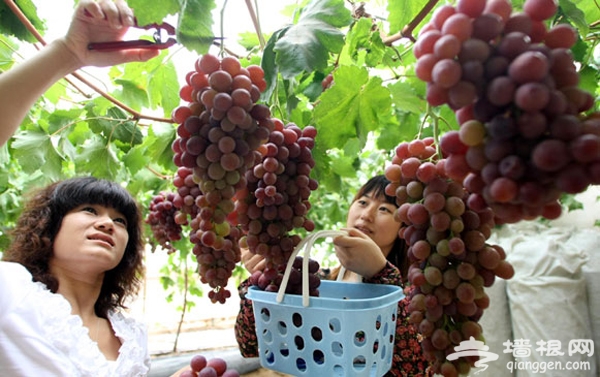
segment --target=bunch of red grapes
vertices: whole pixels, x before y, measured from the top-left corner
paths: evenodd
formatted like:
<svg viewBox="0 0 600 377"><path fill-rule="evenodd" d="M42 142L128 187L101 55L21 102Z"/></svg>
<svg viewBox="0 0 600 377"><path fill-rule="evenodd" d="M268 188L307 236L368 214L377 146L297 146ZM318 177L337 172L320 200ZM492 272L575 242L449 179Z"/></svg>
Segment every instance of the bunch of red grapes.
<svg viewBox="0 0 600 377"><path fill-rule="evenodd" d="M194 355L190 361L190 369L182 372L179 376L182 377L239 377L240 375L238 371L234 369L228 369L227 363L224 359L217 357L209 359L202 355Z"/></svg>
<svg viewBox="0 0 600 377"><path fill-rule="evenodd" d="M250 285L254 286L262 290L269 292L278 292L281 286L286 266L284 263L274 267L266 267L265 269L256 271L250 276L249 281ZM293 260L285 290L285 293L300 295L302 294L303 268L303 257L297 256ZM321 265L315 260L309 257L308 264L308 294L315 297L319 297L319 288L321 281L318 273Z"/></svg>
<svg viewBox="0 0 600 377"><path fill-rule="evenodd" d="M176 195L172 193L163 192L153 197L149 206L149 213L144 221L150 226L154 239L164 248L170 253L175 252L172 242L180 240L182 236L182 229L181 224L176 221L176 218L178 210L174 203Z"/></svg>
<svg viewBox="0 0 600 377"><path fill-rule="evenodd" d="M593 95L578 87L579 77L571 51L577 40L577 32L569 24L560 23L550 26L549 21L557 12L557 0L526 0L522 12L513 12L510 0L459 0L455 6L447 5L438 8L420 34L414 48L414 53L417 58L416 75L427 83L427 101L434 106L448 104L456 113L461 129L443 135L440 146L447 159L445 166L448 176L463 184L471 196L468 200L472 208L492 207L498 223L510 223L542 217L553 219L561 215L559 199L563 193L580 193L590 185L600 183L600 116L588 114L594 103Z"/></svg>
<svg viewBox="0 0 600 377"><path fill-rule="evenodd" d="M268 107L257 102L266 86L263 69L254 65L243 68L235 57L218 58L207 53L197 59L194 69L186 75L186 84L180 89L180 97L188 103L175 109L172 116L177 125L178 138L173 142L174 160L179 169L174 180L180 197L176 202L182 214L177 221L181 222L190 215L190 239L194 246L193 251L198 261L201 281L215 289L208 294L212 301L223 303L231 294L225 287L235 265L240 259L240 251L238 243L241 233L235 221L230 221L235 207L236 193L247 187L246 176L247 169L252 169L259 157L258 148L267 141L274 126Z"/></svg>
<svg viewBox="0 0 600 377"><path fill-rule="evenodd" d="M407 242L410 265L407 278L415 288L411 293L409 306L410 320L424 337L422 344L424 354L433 364L434 371L446 377L466 374L476 359L463 358L453 361L447 361L446 356L454 351L454 347L471 338L482 340L482 329L478 322L483 312L489 305L489 298L483 289L492 285L496 276L505 279L511 278L514 273L512 265L505 260L506 255L502 247L486 243L494 226L494 214L491 208L477 209L470 208L467 202L468 194L461 184L449 178L445 172L446 159L438 160L432 137L399 144L391 164L386 168L385 175L390 181L385 193L396 198L399 208L394 214L402 225L399 235Z"/></svg>
<svg viewBox="0 0 600 377"><path fill-rule="evenodd" d="M239 192L237 196L236 209L237 219L245 234L242 242L252 253L264 256L268 266L286 264L300 239L299 235L290 235L290 231L300 228L310 231L314 230L314 222L306 217L310 207L309 197L312 191L317 190L318 182L309 176L315 164L312 153L317 132L314 127L308 126L302 129L292 123L285 125L279 119L274 119L275 128L271 133L268 141L260 149L261 157L251 170L246 171L247 188Z"/></svg>

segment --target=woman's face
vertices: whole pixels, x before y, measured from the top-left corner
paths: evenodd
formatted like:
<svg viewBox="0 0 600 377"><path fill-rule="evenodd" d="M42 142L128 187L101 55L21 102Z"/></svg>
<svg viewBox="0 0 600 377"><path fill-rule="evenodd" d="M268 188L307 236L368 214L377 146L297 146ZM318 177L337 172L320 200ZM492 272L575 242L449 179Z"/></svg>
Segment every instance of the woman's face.
<svg viewBox="0 0 600 377"><path fill-rule="evenodd" d="M129 238L126 217L115 209L95 204L83 204L66 213L54 241L54 251L50 266L67 269L96 268L101 272L110 270L117 266L123 257Z"/></svg>
<svg viewBox="0 0 600 377"><path fill-rule="evenodd" d="M387 202L383 196L379 198L373 197L371 193L366 193L352 203L349 210L347 220L347 227L355 228L361 231L370 237L381 249L385 256L387 256L397 238L401 223L394 220L394 213L398 207Z"/></svg>

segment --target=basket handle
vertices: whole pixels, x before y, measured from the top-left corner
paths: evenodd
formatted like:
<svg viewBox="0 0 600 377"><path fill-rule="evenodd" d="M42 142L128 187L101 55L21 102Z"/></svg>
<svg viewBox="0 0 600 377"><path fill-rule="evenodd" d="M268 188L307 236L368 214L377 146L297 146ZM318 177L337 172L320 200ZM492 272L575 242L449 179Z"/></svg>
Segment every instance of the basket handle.
<svg viewBox="0 0 600 377"><path fill-rule="evenodd" d="M304 248L304 253L302 271L302 286L303 306L309 306L309 291L308 264L310 255L310 251L316 239L320 237L326 238L327 237L334 237L348 234L347 231L341 230L320 230L309 235L300 241L292 253L288 261L278 293L276 300L279 304L283 299L295 257Z"/></svg>

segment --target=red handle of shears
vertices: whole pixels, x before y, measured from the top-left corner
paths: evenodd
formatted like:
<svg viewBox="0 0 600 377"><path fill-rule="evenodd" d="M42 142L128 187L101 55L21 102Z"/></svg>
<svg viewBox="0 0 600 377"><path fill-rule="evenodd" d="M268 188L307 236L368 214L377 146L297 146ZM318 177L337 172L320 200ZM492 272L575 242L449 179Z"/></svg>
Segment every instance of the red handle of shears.
<svg viewBox="0 0 600 377"><path fill-rule="evenodd" d="M133 27L146 30L152 29L156 29L156 33L154 35L154 41L143 39L123 41L96 42L88 44L88 49L98 51L113 51L129 49L166 49L177 43L176 38L170 38L163 43L160 38L160 30L165 30L168 35L176 35L176 30L172 25L165 23L158 24L156 23L143 26L139 26L137 23L137 19L134 19L135 23ZM91 16L86 9L85 13L87 16Z"/></svg>

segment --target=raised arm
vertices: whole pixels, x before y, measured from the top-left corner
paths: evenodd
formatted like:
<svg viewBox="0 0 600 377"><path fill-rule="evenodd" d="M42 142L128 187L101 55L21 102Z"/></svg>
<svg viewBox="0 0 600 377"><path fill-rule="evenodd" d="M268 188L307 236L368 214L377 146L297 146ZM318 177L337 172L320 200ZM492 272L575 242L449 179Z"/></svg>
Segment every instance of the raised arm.
<svg viewBox="0 0 600 377"><path fill-rule="evenodd" d="M123 0L81 0L74 13L69 30L66 35L51 42L29 59L0 74L0 112L2 119L0 126L0 145L4 144L13 134L37 99L51 86L65 76L85 66L108 66L135 61L146 61L157 55L159 51L138 49L110 52L89 51L87 47L89 43L117 40L121 40L128 28L133 25L133 12Z"/></svg>

